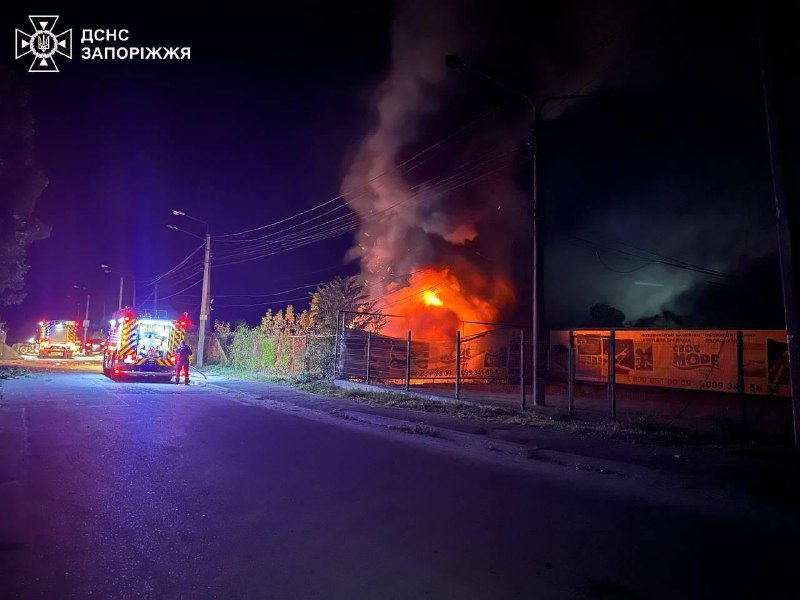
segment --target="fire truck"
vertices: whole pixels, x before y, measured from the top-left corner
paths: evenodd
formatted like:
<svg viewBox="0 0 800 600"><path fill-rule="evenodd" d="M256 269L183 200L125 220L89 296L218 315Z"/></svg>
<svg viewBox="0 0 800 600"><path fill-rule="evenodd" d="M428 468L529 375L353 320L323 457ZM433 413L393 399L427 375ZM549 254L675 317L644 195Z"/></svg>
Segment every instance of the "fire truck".
<svg viewBox="0 0 800 600"><path fill-rule="evenodd" d="M66 359L71 359L74 352L80 350L81 344L81 325L79 321L65 320L43 320L38 322L38 331L35 340L35 352L39 358L47 358L56 355Z"/></svg>
<svg viewBox="0 0 800 600"><path fill-rule="evenodd" d="M186 315L177 320L169 319L164 311L148 311L125 308L114 313L110 323L106 346L103 357L103 371L106 376L116 380L132 378L147 378L169 380L174 374L177 348L184 338L188 322Z"/></svg>

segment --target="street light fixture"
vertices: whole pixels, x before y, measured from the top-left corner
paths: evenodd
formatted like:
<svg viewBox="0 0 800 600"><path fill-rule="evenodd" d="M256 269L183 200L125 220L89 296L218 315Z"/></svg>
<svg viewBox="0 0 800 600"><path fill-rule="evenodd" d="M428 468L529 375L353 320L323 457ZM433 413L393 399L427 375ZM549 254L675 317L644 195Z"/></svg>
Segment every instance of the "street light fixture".
<svg viewBox="0 0 800 600"><path fill-rule="evenodd" d="M123 296L124 282L124 275L120 275L119 295L118 306L118 310L122 309ZM100 268L107 274L117 274L108 264L99 264ZM135 304L135 284L134 282L133 291L133 297L132 304L136 305Z"/></svg>
<svg viewBox="0 0 800 600"><path fill-rule="evenodd" d="M445 57L446 67L454 69L467 69L498 86L503 88L520 97L526 101L533 115L533 122L531 126L532 186L533 240L533 324L532 347L533 405L545 405L545 381L547 340L543 338L544 329L543 240L542 213L538 195L538 163L539 147L538 138L543 110L547 103L553 101L575 99L588 97L588 94L576 94L547 97L537 103L526 94L476 68L459 56L451 54ZM522 408L525 408L525 398L523 393Z"/></svg>
<svg viewBox="0 0 800 600"><path fill-rule="evenodd" d="M200 223L204 225L208 234L210 230L210 225L205 221L194 216L190 215L183 211L175 209L170 210L174 216L182 216Z"/></svg>
<svg viewBox="0 0 800 600"><path fill-rule="evenodd" d="M172 225L170 224L165 225L168 229L175 230L195 238L203 240L204 239L203 237Z"/></svg>

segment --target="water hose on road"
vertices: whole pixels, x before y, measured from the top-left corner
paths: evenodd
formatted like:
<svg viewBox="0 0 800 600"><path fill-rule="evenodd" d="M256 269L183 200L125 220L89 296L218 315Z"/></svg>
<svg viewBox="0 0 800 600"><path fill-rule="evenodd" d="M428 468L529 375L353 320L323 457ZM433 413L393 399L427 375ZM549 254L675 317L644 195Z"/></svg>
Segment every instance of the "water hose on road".
<svg viewBox="0 0 800 600"><path fill-rule="evenodd" d="M197 367L193 366L190 365L190 371L193 371L200 374L206 381L207 379L207 378L206 374L198 369Z"/></svg>

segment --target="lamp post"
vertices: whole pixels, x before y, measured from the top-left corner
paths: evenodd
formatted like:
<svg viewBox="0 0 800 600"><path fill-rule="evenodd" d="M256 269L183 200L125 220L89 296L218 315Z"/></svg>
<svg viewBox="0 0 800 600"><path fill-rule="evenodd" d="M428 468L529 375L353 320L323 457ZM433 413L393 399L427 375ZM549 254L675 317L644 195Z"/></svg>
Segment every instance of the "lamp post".
<svg viewBox="0 0 800 600"><path fill-rule="evenodd" d="M197 356L197 367L202 369L204 358L204 346L206 330L210 311L210 305L209 301L210 291L211 245L210 225L205 221L192 216L180 210L173 209L171 214L191 219L204 225L206 229L206 233L204 237L205 249L200 315ZM197 237L196 235L172 225L167 225L168 228L176 230Z"/></svg>
<svg viewBox="0 0 800 600"><path fill-rule="evenodd" d="M548 341L544 336L544 301L543 226L541 204L539 198L539 180L538 161L540 152L539 137L543 110L549 102L589 97L587 94L573 94L546 97L538 103L524 93L476 68L457 55L446 55L445 60L446 66L453 69L468 69L485 79L525 100L528 105L533 117L531 128L532 186L533 255L532 260L533 280L532 299L533 303L532 352L533 406L545 406L545 378Z"/></svg>
<svg viewBox="0 0 800 600"><path fill-rule="evenodd" d="M83 286L73 285L74 288L83 291L87 293L85 305L85 315L83 323L83 342L82 349L84 353L85 351L88 331L90 323L89 320L89 308L91 295L89 289Z"/></svg>
<svg viewBox="0 0 800 600"><path fill-rule="evenodd" d="M124 280L124 276L120 274L119 293L118 306L118 310L122 310L123 298ZM116 272L110 268L108 264L101 264L100 267L106 274L115 274ZM134 291L134 299L133 303L135 304L135 288Z"/></svg>

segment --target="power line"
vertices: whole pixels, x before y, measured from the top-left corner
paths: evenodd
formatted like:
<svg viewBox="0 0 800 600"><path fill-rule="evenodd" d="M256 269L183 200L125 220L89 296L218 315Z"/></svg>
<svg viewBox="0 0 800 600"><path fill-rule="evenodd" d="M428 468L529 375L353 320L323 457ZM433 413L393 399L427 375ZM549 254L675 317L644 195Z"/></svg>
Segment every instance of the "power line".
<svg viewBox="0 0 800 600"><path fill-rule="evenodd" d="M340 236L361 226L366 222L387 216L388 212L407 202L413 201L417 203L426 199L426 192L430 191L425 182L416 187L419 191L402 200L384 209L373 212L361 217L357 215L337 218L324 224L314 226L304 231L289 235L284 238L261 243L254 248L249 248L225 257L216 265L226 265L237 264L266 257L296 249L322 240ZM442 189L434 189L437 194L449 193L457 189L474 183L508 167L517 159L502 164L498 167L467 179L463 179L465 172L448 178L457 180L441 186ZM457 181L460 176L463 180Z"/></svg>
<svg viewBox="0 0 800 600"><path fill-rule="evenodd" d="M235 237L262 230L281 224L319 209L334 202L345 199L347 195L353 192L367 187L375 181L392 171L388 169L369 180L364 184L353 190L349 190L337 196L308 209L272 223L230 234L215 236L218 240ZM498 110L504 104L499 104L466 124L450 134L430 145L395 167L395 169L400 169L458 135ZM412 166L410 170L419 166L425 162Z"/></svg>

